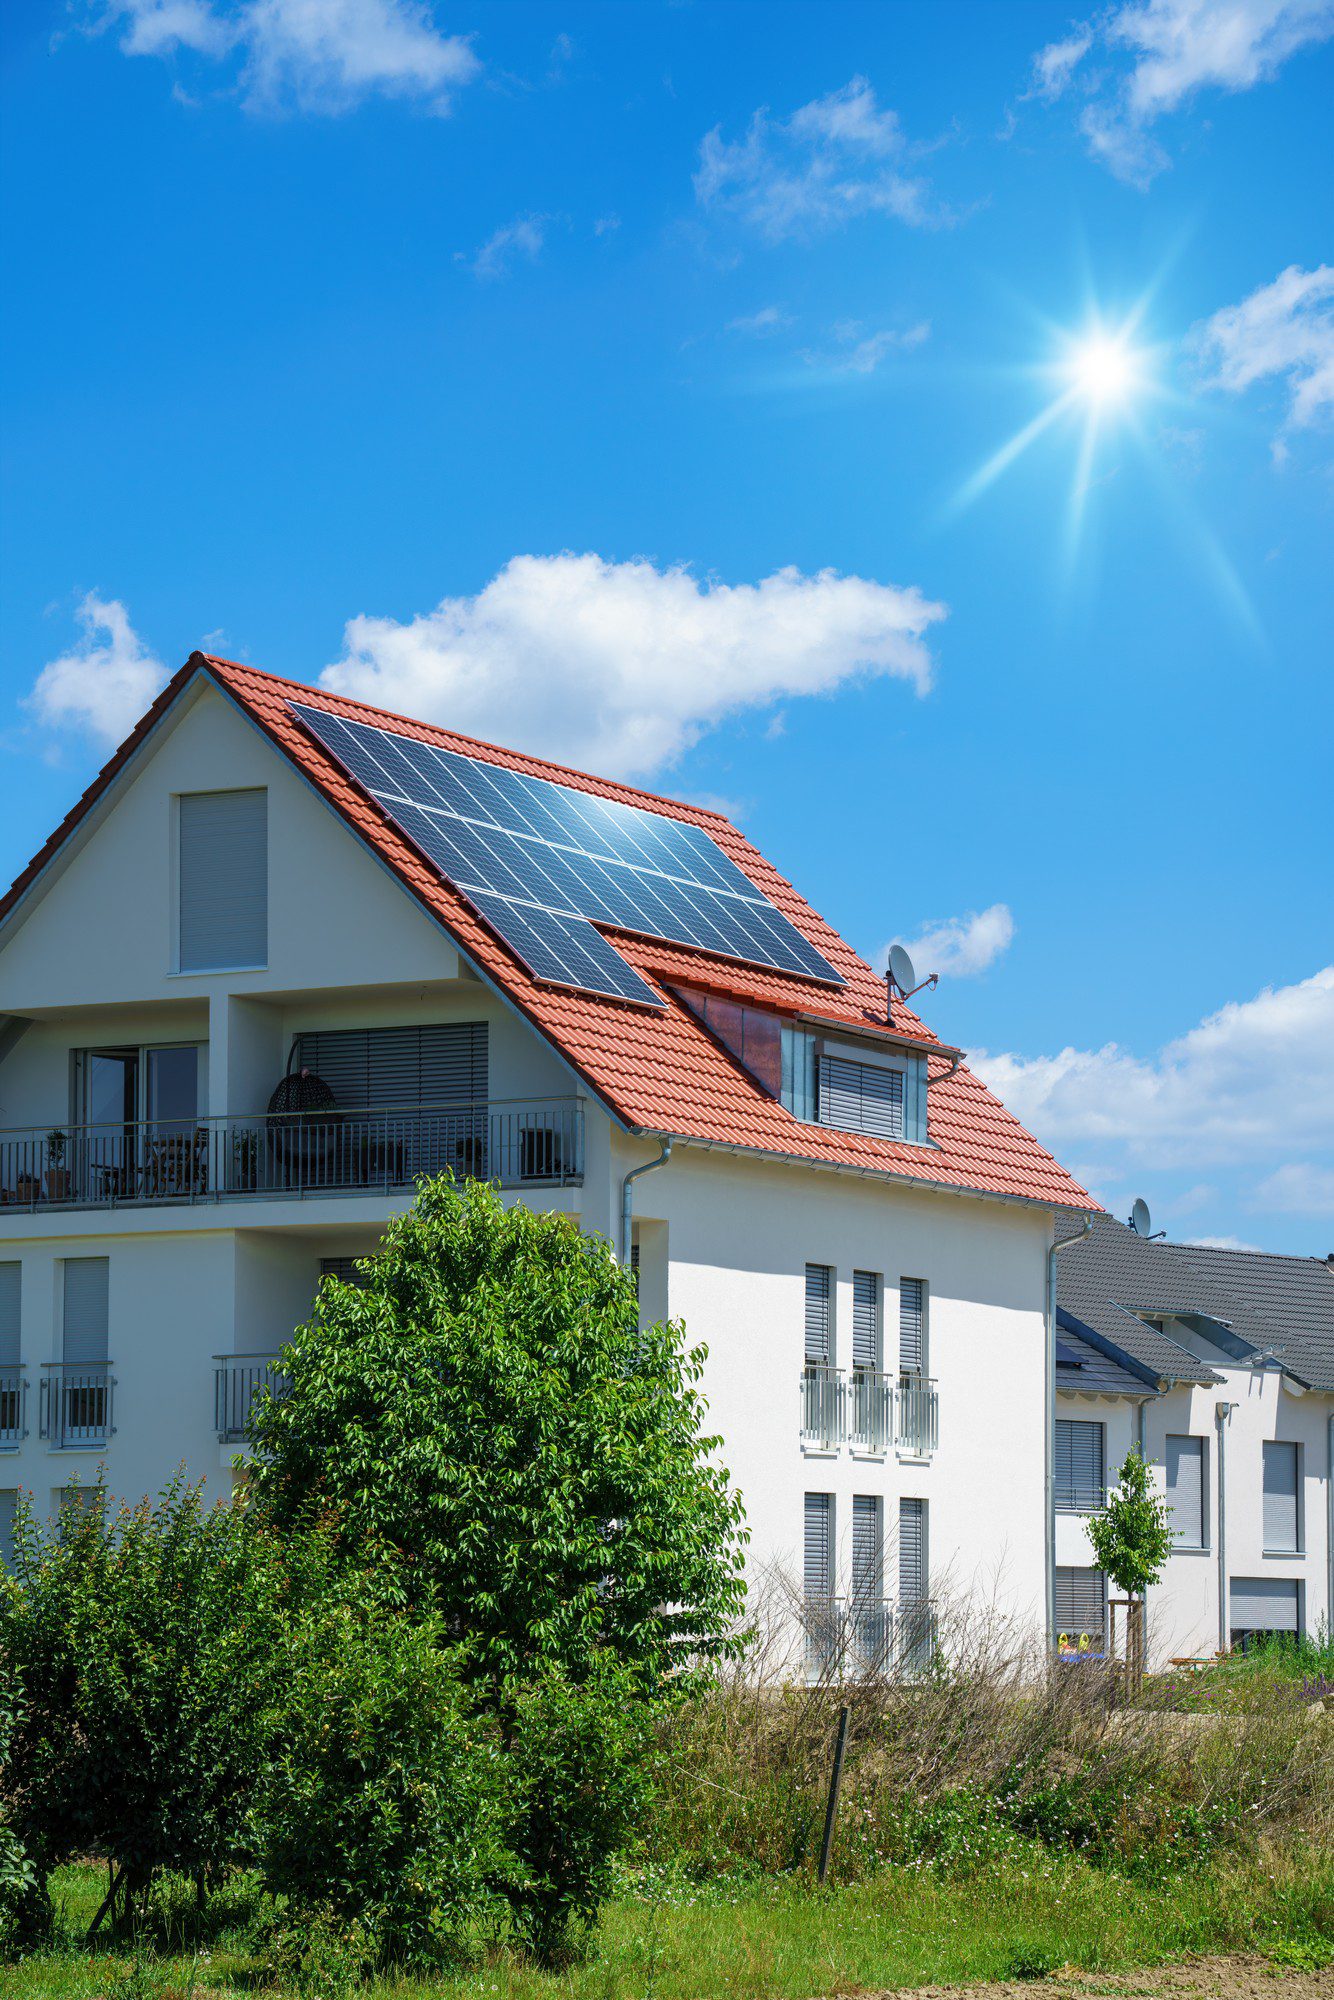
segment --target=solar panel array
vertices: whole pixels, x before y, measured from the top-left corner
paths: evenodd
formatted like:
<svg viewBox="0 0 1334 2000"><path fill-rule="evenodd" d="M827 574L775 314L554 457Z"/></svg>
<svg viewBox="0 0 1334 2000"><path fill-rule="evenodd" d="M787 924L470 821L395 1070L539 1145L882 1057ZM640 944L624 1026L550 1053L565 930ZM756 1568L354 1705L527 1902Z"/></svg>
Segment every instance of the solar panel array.
<svg viewBox="0 0 1334 2000"><path fill-rule="evenodd" d="M663 1003L617 949L593 926L601 924L836 985L844 983L833 967L699 826L487 762L294 702L291 711L468 900L538 980L652 1006Z"/></svg>

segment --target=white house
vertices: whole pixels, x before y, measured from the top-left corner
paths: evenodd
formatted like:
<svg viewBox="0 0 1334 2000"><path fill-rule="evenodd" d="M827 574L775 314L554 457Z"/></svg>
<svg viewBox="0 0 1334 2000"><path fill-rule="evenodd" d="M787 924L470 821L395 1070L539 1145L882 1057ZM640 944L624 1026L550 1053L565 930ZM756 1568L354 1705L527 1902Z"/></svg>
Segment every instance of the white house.
<svg viewBox="0 0 1334 2000"><path fill-rule="evenodd" d="M195 653L0 903L0 1532L22 1486L46 1509L101 1467L118 1497L158 1490L180 1464L226 1495L250 1397L328 1268L373 1250L389 1217L410 1203L414 1174L446 1166L499 1181L514 1199L569 1213L637 1261L644 1312L680 1316L710 1351L704 1389L749 1513L755 1571L779 1566L806 1595L817 1655L839 1603L855 1599L858 1645L878 1651L900 1606L921 1606L947 1577L1041 1624L1050 1587L1052 1242L1096 1204L750 844L721 815L555 767Z"/></svg>
<svg viewBox="0 0 1334 2000"><path fill-rule="evenodd" d="M1100 1214L1087 1235L1059 1258L1056 1360L1056 1619L1070 1640L1097 1647L1106 1633L1106 1585L1093 1566L1086 1525L1132 1444L1138 1444L1168 1499L1177 1542L1160 1584L1148 1592L1146 1610L1151 1658L1190 1658L1246 1642L1254 1632L1313 1633L1329 1625L1334 1590L1334 1271L1329 1260L1155 1242Z"/></svg>

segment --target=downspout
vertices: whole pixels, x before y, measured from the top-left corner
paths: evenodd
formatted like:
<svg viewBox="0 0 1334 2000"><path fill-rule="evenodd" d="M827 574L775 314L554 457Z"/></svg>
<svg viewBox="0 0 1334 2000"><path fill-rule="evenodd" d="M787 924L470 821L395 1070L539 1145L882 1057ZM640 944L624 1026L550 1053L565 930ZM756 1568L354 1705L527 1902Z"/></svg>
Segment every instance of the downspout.
<svg viewBox="0 0 1334 2000"><path fill-rule="evenodd" d="M1328 1416L1327 1499L1327 1598L1325 1628L1327 1637L1334 1636L1334 1412Z"/></svg>
<svg viewBox="0 0 1334 2000"><path fill-rule="evenodd" d="M627 1172L622 1183L621 1234L620 1262L628 1269L631 1259L633 1206L632 1183L640 1176L651 1172L665 1165L671 1157L673 1145L672 1139L666 1138L657 1157Z"/></svg>
<svg viewBox="0 0 1334 2000"><path fill-rule="evenodd" d="M1146 1584L1141 1593L1141 1616L1140 1655L1142 1667L1148 1668L1149 1655L1148 1588ZM1147 1426L1146 1422L1147 1402L1141 1398L1137 1408L1136 1443L1141 1462L1147 1466Z"/></svg>
<svg viewBox="0 0 1334 2000"><path fill-rule="evenodd" d="M1090 1235L1093 1225L1090 1214L1078 1233L1052 1243L1048 1251L1046 1275L1044 1397L1045 1406L1044 1451L1045 1624L1048 1651L1055 1647L1056 1638L1055 1587L1055 1506L1054 1461L1056 1395L1055 1381L1056 1303L1056 1257L1059 1252Z"/></svg>
<svg viewBox="0 0 1334 2000"><path fill-rule="evenodd" d="M1217 1472L1218 1502L1217 1551L1218 1585L1218 1652L1223 1655L1230 1650L1230 1633L1226 1549L1226 1513L1225 1438L1226 1427L1235 1404L1220 1401L1215 1404L1218 1467Z"/></svg>

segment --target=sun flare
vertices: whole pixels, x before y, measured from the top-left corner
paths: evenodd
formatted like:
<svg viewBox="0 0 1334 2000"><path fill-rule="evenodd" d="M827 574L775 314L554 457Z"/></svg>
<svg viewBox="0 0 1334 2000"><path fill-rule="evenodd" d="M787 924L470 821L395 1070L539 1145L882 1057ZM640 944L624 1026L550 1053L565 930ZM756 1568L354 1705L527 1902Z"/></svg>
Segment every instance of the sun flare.
<svg viewBox="0 0 1334 2000"><path fill-rule="evenodd" d="M1138 356L1123 337L1094 334L1079 341L1072 351L1066 370L1071 384L1082 399L1099 406L1125 403L1143 384Z"/></svg>

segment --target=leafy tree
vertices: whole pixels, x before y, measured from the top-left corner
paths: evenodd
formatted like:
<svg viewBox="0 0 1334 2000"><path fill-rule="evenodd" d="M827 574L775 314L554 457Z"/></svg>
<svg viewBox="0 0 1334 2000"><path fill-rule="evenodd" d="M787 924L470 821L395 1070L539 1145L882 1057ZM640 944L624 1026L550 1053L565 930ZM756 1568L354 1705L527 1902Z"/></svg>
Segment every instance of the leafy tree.
<svg viewBox="0 0 1334 2000"><path fill-rule="evenodd" d="M691 1665L735 1648L733 1632L743 1604L741 1506L714 1454L719 1440L702 1435L701 1350L685 1351L682 1328L670 1323L640 1331L635 1287L602 1240L580 1234L567 1217L504 1206L493 1188L441 1179L423 1183L413 1210L392 1225L382 1253L367 1263L362 1287L326 1278L317 1312L283 1352L290 1393L256 1402L251 1486L256 1505L284 1531L320 1519L354 1562L391 1548L408 1608L441 1615L468 1644L469 1674L500 1713L512 1709L511 1689L552 1669L577 1685L610 1653L646 1695L659 1695Z"/></svg>
<svg viewBox="0 0 1334 2000"><path fill-rule="evenodd" d="M1146 1588L1158 1581L1175 1542L1165 1499L1153 1490L1144 1460L1137 1448L1128 1454L1118 1474L1118 1486L1103 1512L1089 1519L1088 1533L1097 1564L1126 1596L1141 1598Z"/></svg>

